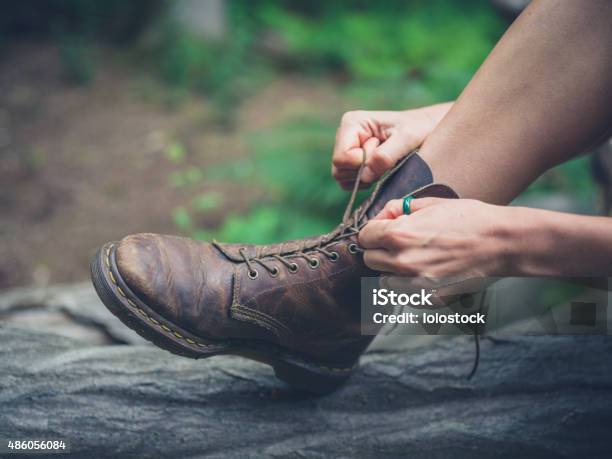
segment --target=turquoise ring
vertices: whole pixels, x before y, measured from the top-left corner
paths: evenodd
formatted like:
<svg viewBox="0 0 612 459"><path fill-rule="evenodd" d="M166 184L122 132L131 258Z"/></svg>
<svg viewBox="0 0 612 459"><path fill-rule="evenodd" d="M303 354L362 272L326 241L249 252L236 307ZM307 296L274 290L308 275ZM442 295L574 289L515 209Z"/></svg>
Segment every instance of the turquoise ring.
<svg viewBox="0 0 612 459"><path fill-rule="evenodd" d="M411 211L410 207L410 203L414 198L411 196L407 196L403 198L403 214L406 215L410 215Z"/></svg>

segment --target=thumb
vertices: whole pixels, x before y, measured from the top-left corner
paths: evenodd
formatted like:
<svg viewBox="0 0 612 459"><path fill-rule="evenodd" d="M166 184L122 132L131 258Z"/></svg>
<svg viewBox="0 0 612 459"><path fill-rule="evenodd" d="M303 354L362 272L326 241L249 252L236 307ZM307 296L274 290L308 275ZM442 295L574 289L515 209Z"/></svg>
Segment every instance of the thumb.
<svg viewBox="0 0 612 459"><path fill-rule="evenodd" d="M390 169L411 150L410 145L407 145L405 140L399 134L395 133L378 146L371 155L367 159L363 177L365 182L372 182L381 177L384 173Z"/></svg>

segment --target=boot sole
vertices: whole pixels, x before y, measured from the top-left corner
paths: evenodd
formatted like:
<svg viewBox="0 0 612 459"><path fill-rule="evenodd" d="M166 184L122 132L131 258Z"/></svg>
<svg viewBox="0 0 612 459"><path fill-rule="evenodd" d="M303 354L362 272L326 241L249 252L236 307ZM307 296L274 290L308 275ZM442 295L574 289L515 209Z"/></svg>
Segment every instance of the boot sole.
<svg viewBox="0 0 612 459"><path fill-rule="evenodd" d="M327 394L337 389L347 380L356 365L342 366L331 365L314 361L298 355L273 344L254 340L229 339L225 340L212 339L194 335L169 321L149 307L132 292L120 276L114 258L114 243L108 243L98 250L91 262L91 277L95 290L106 307L127 326L143 337L157 346L174 354L195 359L204 358L220 355L236 355L267 364L273 368L277 377L298 390L319 394Z"/></svg>

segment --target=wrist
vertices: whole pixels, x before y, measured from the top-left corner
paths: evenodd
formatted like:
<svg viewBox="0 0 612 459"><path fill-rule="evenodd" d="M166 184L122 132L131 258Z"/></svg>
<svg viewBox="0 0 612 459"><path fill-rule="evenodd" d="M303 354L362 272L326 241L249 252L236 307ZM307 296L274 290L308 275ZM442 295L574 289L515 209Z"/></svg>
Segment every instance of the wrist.
<svg viewBox="0 0 612 459"><path fill-rule="evenodd" d="M442 103L424 107L421 108L423 115L429 119L432 124L432 131L446 115L452 106L453 106L454 102L445 102L447 103Z"/></svg>
<svg viewBox="0 0 612 459"><path fill-rule="evenodd" d="M495 220L494 233L499 248L497 255L500 265L499 271L505 275L512 276L526 276L545 275L542 268L547 265L541 258L549 253L548 242L551 241L549 223L543 214L537 210L521 207L500 207L502 215Z"/></svg>
<svg viewBox="0 0 612 459"><path fill-rule="evenodd" d="M553 276L561 273L565 261L560 258L563 251L558 245L563 243L564 238L563 220L555 213L544 210L519 207L510 207L516 211L510 224L513 227L509 230L513 236L508 258L511 272L516 275L529 276Z"/></svg>
<svg viewBox="0 0 612 459"><path fill-rule="evenodd" d="M406 110L402 111L402 124L406 126L406 130L410 132L419 139L419 146L431 132L435 129L452 105L452 102Z"/></svg>

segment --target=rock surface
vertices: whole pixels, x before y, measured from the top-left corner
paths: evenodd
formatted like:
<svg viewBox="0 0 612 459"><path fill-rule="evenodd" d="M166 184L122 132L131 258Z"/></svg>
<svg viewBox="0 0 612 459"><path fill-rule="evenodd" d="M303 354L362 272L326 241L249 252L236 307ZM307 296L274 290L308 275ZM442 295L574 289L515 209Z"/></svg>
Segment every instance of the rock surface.
<svg viewBox="0 0 612 459"><path fill-rule="evenodd" d="M16 288L0 294L0 323L11 324L24 328L53 333L59 335L82 340L92 344L144 344L148 342L125 326L103 306L90 282L37 288Z"/></svg>
<svg viewBox="0 0 612 459"><path fill-rule="evenodd" d="M0 438L62 438L70 441L74 457L118 458L139 457L390 457L442 458L475 457L610 457L612 414L612 342L608 337L531 337L483 341L480 369L471 381L464 379L473 358L473 343L466 337L434 340L426 346L416 347L408 340L396 340L394 345L369 352L348 384L334 394L318 398L295 393L275 379L269 367L235 357L219 357L199 362L180 358L150 346L110 345L96 347L75 339L4 325L0 329Z"/></svg>

